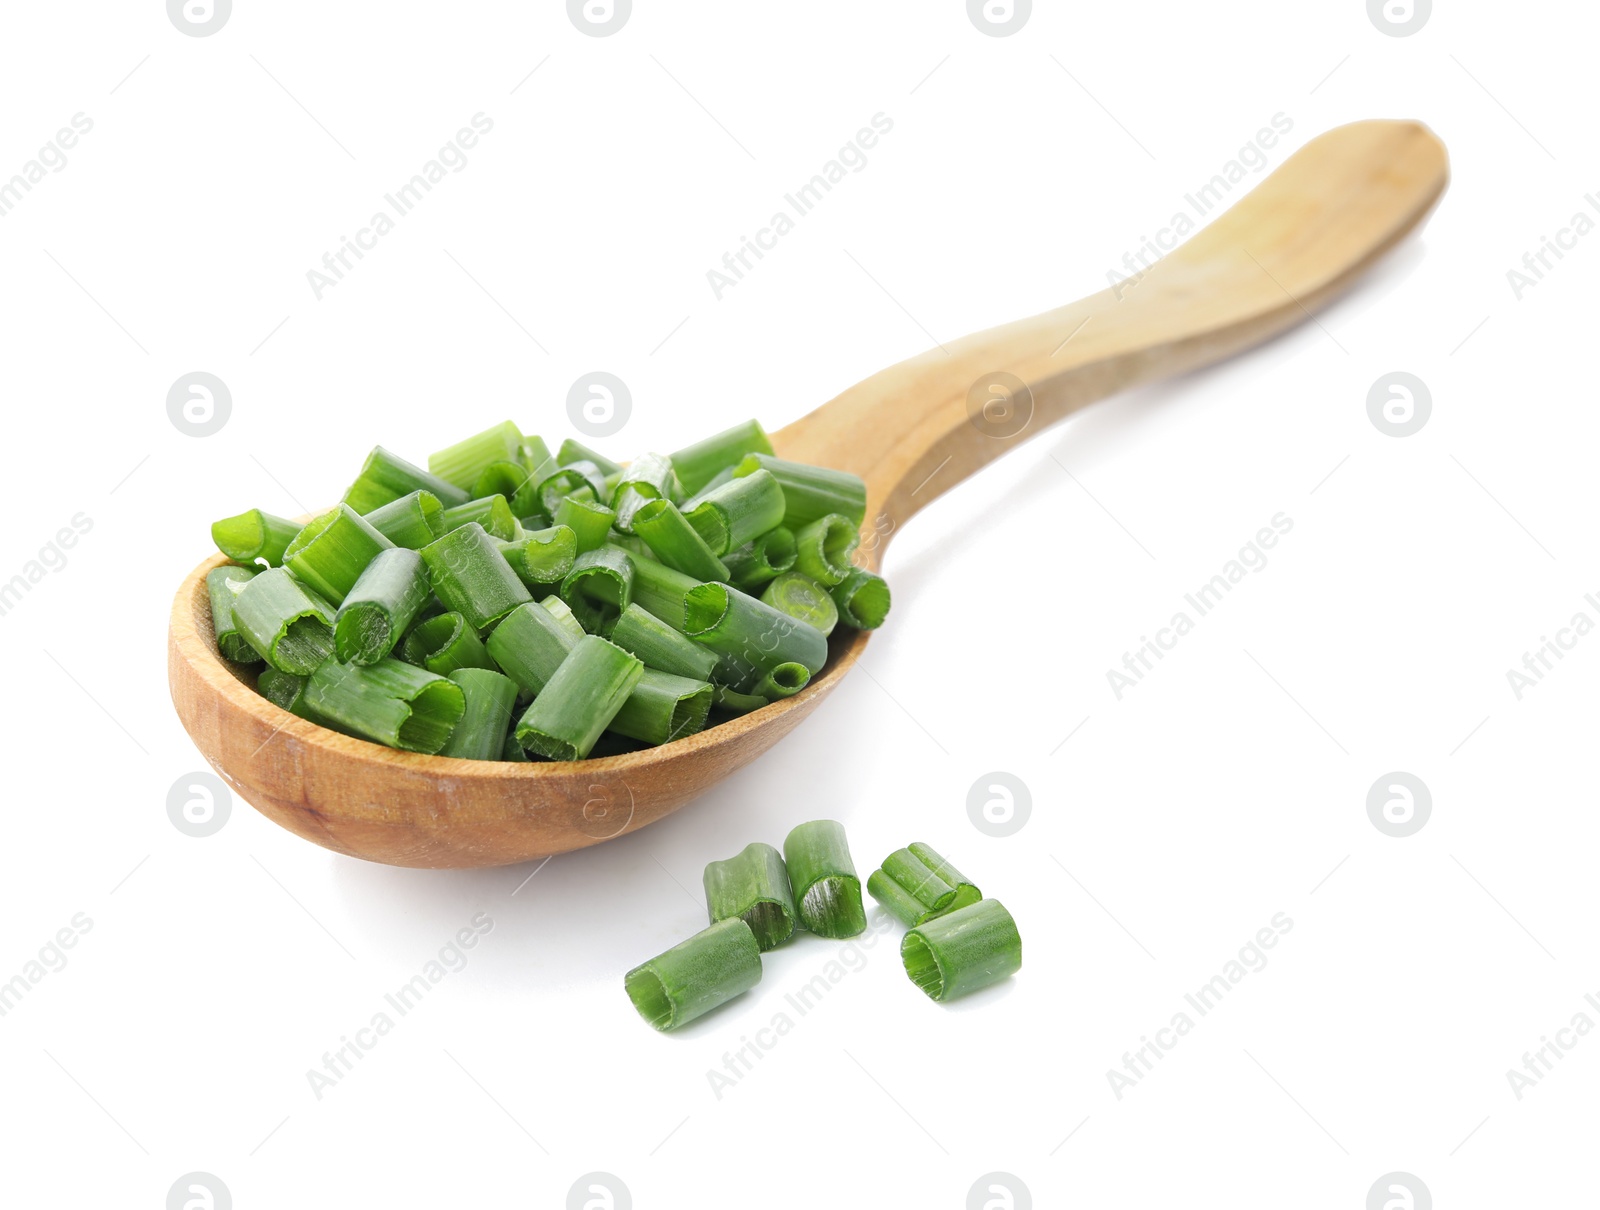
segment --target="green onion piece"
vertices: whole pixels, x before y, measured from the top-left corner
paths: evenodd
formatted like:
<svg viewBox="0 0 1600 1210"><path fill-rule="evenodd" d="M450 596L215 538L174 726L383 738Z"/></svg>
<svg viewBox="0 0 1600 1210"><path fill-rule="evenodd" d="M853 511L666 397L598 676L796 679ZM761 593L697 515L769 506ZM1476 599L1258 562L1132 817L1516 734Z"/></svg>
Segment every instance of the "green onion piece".
<svg viewBox="0 0 1600 1210"><path fill-rule="evenodd" d="M516 460L531 473L539 471L546 464L553 461L553 457L542 437L535 435L525 435L521 443Z"/></svg>
<svg viewBox="0 0 1600 1210"><path fill-rule="evenodd" d="M639 683L645 669L641 661L597 635L586 635L571 651L525 713L515 729L518 740L529 751L553 760L573 761L585 758Z"/></svg>
<svg viewBox="0 0 1600 1210"><path fill-rule="evenodd" d="M841 514L830 514L803 527L796 534L797 549L796 568L829 588L844 582L853 567L850 560L860 541L859 529Z"/></svg>
<svg viewBox="0 0 1600 1210"><path fill-rule="evenodd" d="M493 537L508 541L513 539L521 532L516 516L506 498L501 495L492 495L445 510L443 517L444 529L446 533L475 522Z"/></svg>
<svg viewBox="0 0 1600 1210"><path fill-rule="evenodd" d="M590 462L598 467L603 476L610 476L623 471L621 465L571 438L566 438L555 457L560 466L570 466L579 462Z"/></svg>
<svg viewBox="0 0 1600 1210"><path fill-rule="evenodd" d="M523 583L532 590L559 584L571 570L578 553L577 535L569 526L559 525L532 532L524 532L510 541L497 543L501 552Z"/></svg>
<svg viewBox="0 0 1600 1210"><path fill-rule="evenodd" d="M560 594L584 626L585 630L594 633L629 604L632 598L634 575L633 561L627 553L613 546L609 545L579 554L572 570L562 582Z"/></svg>
<svg viewBox="0 0 1600 1210"><path fill-rule="evenodd" d="M713 704L715 708L736 716L740 716L751 713L769 704L768 698L749 694L740 693L719 684L713 684Z"/></svg>
<svg viewBox="0 0 1600 1210"><path fill-rule="evenodd" d="M643 554L628 554L633 567L633 600L648 612L681 632L685 624L687 594L701 583L691 577L667 567L653 558Z"/></svg>
<svg viewBox="0 0 1600 1210"><path fill-rule="evenodd" d="M253 568L229 565L216 568L207 573L205 581L209 599L215 639L220 654L229 661L246 664L261 662L262 658L239 631L233 617L233 607L239 593L257 573Z"/></svg>
<svg viewBox="0 0 1600 1210"><path fill-rule="evenodd" d="M447 608L464 616L470 625L482 631L516 607L531 600L531 595L484 529L476 523L470 523L451 531L421 551L432 581L434 591Z"/></svg>
<svg viewBox="0 0 1600 1210"><path fill-rule="evenodd" d="M731 859L711 862L704 869L703 880L710 918L713 923L732 918L742 919L749 927L762 952L770 950L788 939L795 930L798 918L783 856L772 846L755 841Z"/></svg>
<svg viewBox="0 0 1600 1210"><path fill-rule="evenodd" d="M915 926L902 940L901 955L908 977L934 1001L947 1001L999 982L1021 969L1021 942L1015 921L998 900L986 899Z"/></svg>
<svg viewBox="0 0 1600 1210"><path fill-rule="evenodd" d="M240 591L232 604L235 629L268 664L280 671L298 675L308 675L334 654L333 608L317 594L294 578L286 568L278 567L257 574Z"/></svg>
<svg viewBox="0 0 1600 1210"><path fill-rule="evenodd" d="M826 636L832 633L839 619L838 608L826 589L810 576L800 572L786 572L771 581L761 595L762 601L784 613L812 625Z"/></svg>
<svg viewBox="0 0 1600 1210"><path fill-rule="evenodd" d="M682 1026L754 987L762 977L761 951L750 929L737 918L715 924L627 973L624 988L640 1016L655 1029L665 1032Z"/></svg>
<svg viewBox="0 0 1600 1210"><path fill-rule="evenodd" d="M464 713L439 754L444 756L476 760L501 760L518 692L515 682L500 673L482 669L460 669L450 674L449 679L460 687L465 701Z"/></svg>
<svg viewBox="0 0 1600 1210"><path fill-rule="evenodd" d="M792 569L796 562L797 546L793 532L785 526L778 526L722 557L734 586L746 592L752 592L766 584L776 576Z"/></svg>
<svg viewBox="0 0 1600 1210"><path fill-rule="evenodd" d="M396 748L432 755L440 751L463 716L466 701L460 687L447 679L391 657L367 667L327 661L312 673L305 692L305 705L361 737Z"/></svg>
<svg viewBox="0 0 1600 1210"><path fill-rule="evenodd" d="M502 752L499 759L506 762L528 763L531 759L516 738L514 728L508 730Z"/></svg>
<svg viewBox="0 0 1600 1210"><path fill-rule="evenodd" d="M554 520L557 526L566 526L574 532L578 554L594 550L605 544L616 516L613 510L595 501L569 497L559 504L554 514Z"/></svg>
<svg viewBox="0 0 1600 1210"><path fill-rule="evenodd" d="M821 670L827 658L827 639L813 627L789 616L754 598L722 584L702 584L686 594L685 634L719 655L718 680L741 692L752 692L766 674L784 663L800 663L813 675Z"/></svg>
<svg viewBox="0 0 1600 1210"><path fill-rule="evenodd" d="M753 453L772 454L774 449L758 421L750 420L684 448L671 455L671 462L684 491L691 494L698 493L721 471L734 467L747 455Z"/></svg>
<svg viewBox="0 0 1600 1210"><path fill-rule="evenodd" d="M530 602L515 609L504 617L489 636L486 645L489 656L527 695L536 695L542 691L583 636L581 628L576 636L545 607Z"/></svg>
<svg viewBox="0 0 1600 1210"><path fill-rule="evenodd" d="M475 499L501 494L509 502L513 514L519 516L540 511L533 477L529 470L518 462L502 461L490 464L473 482L472 492Z"/></svg>
<svg viewBox="0 0 1600 1210"><path fill-rule="evenodd" d="M913 926L977 902L982 896L978 888L926 844L915 842L908 847L892 853L868 879L868 890L877 901L904 923Z"/></svg>
<svg viewBox="0 0 1600 1210"><path fill-rule="evenodd" d="M365 520L398 547L418 550L440 537L445 531L443 506L437 496L425 490L417 490L377 508L365 515Z"/></svg>
<svg viewBox="0 0 1600 1210"><path fill-rule="evenodd" d="M648 501L635 511L632 520L633 531L645 542L657 560L666 566L702 581L728 579L728 570L685 516L670 500L661 498Z"/></svg>
<svg viewBox="0 0 1600 1210"><path fill-rule="evenodd" d="M722 555L781 525L785 514L784 494L776 478L766 471L758 470L751 475L734 479L700 496L699 503L686 513L688 520L715 554Z"/></svg>
<svg viewBox="0 0 1600 1210"><path fill-rule="evenodd" d="M704 681L684 677L646 667L637 685L609 725L611 731L651 745L659 745L698 733L705 727L712 701L712 686Z"/></svg>
<svg viewBox="0 0 1600 1210"><path fill-rule="evenodd" d="M735 477L745 477L765 468L776 478L783 491L786 504L785 525L796 530L813 521L830 514L839 514L849 518L858 530L863 523L866 511L866 485L861 477L848 472L781 459L770 455L757 453L746 456L734 470Z"/></svg>
<svg viewBox="0 0 1600 1210"><path fill-rule="evenodd" d="M614 643L638 657L649 668L700 681L708 681L719 660L715 653L695 643L636 603L631 603L622 612L608 637Z"/></svg>
<svg viewBox="0 0 1600 1210"><path fill-rule="evenodd" d="M271 566L281 566L285 550L301 528L300 523L254 509L236 516L217 521L211 527L212 538L219 550L229 558L241 564L251 564L260 559Z"/></svg>
<svg viewBox="0 0 1600 1210"><path fill-rule="evenodd" d="M701 503L715 490L731 481L734 476L734 467L730 466L719 472L696 493L687 496L679 502L680 508L687 513L691 511Z"/></svg>
<svg viewBox="0 0 1600 1210"><path fill-rule="evenodd" d="M544 513L553 517L562 500L584 488L588 488L596 499L606 499L603 475L596 464L587 460L571 464L559 466L551 470L539 481L536 494Z"/></svg>
<svg viewBox="0 0 1600 1210"><path fill-rule="evenodd" d="M394 544L345 503L318 517L301 529L284 553L284 564L298 579L334 604L341 603L367 566L381 551L394 548Z"/></svg>
<svg viewBox="0 0 1600 1210"><path fill-rule="evenodd" d="M430 472L461 489L471 489L480 474L494 462L517 461L524 439L516 424L508 420L430 455L428 462Z"/></svg>
<svg viewBox="0 0 1600 1210"><path fill-rule="evenodd" d="M810 671L802 664L794 662L785 662L766 672L755 688L754 695L771 702L792 696L806 687L811 677Z"/></svg>
<svg viewBox="0 0 1600 1210"><path fill-rule="evenodd" d="M571 637L574 643L583 637L587 633L570 608L559 596L550 595L538 603L548 611Z"/></svg>
<svg viewBox="0 0 1600 1210"><path fill-rule="evenodd" d="M414 626L401 645L405 661L437 674L446 676L461 668L493 669L494 665L476 631L460 613L447 612L428 619Z"/></svg>
<svg viewBox="0 0 1600 1210"><path fill-rule="evenodd" d="M653 499L675 499L678 486L670 460L660 454L648 453L638 457L622 471L612 491L611 504L618 516L617 527L624 532L631 532L632 517L639 507Z"/></svg>
<svg viewBox="0 0 1600 1210"><path fill-rule="evenodd" d="M369 513L416 490L427 490L445 506L450 507L467 502L468 492L399 458L380 446L376 446L366 460L358 477L347 490L342 500L359 514Z"/></svg>
<svg viewBox="0 0 1600 1210"><path fill-rule="evenodd" d="M260 671L257 680L257 691L280 708L304 717L303 696L308 677L283 672L268 666Z"/></svg>
<svg viewBox="0 0 1600 1210"><path fill-rule="evenodd" d="M871 630L882 626L890 612L891 594L887 582L880 576L859 567L853 567L845 580L831 589L830 594L844 624L855 629Z"/></svg>
<svg viewBox="0 0 1600 1210"><path fill-rule="evenodd" d="M826 938L839 939L857 936L867 928L861 886L849 849L843 825L834 820L817 820L798 825L786 836L784 854L791 886L802 923L809 931Z"/></svg>
<svg viewBox="0 0 1600 1210"><path fill-rule="evenodd" d="M382 551L367 567L338 609L335 622L336 655L340 661L368 666L389 655L413 622L419 610L432 596L428 575L421 556L414 550L397 547Z"/></svg>

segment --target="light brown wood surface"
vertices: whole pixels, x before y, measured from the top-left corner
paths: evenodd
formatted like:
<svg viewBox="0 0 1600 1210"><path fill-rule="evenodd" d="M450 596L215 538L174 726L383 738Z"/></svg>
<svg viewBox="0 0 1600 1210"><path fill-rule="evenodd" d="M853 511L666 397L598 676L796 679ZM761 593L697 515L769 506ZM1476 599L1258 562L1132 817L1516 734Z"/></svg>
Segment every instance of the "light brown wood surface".
<svg viewBox="0 0 1600 1210"><path fill-rule="evenodd" d="M1311 141L1232 208L1133 282L1043 314L952 342L880 372L772 436L779 455L857 472L869 485L864 564L877 567L889 539L918 509L984 465L1080 407L1126 388L1214 363L1308 319L1425 217L1449 182L1446 150L1422 124L1402 121L1370 121L1337 128ZM398 752L320 728L272 706L218 656L203 575L225 559L206 560L182 583L173 604L169 637L169 680L176 711L202 754L239 795L284 828L335 851L389 864L420 867L481 867L515 863L583 847L645 826L681 807L788 735L831 692L862 652L869 636L836 631L826 671L794 698L672 744L628 755L567 764L476 762ZM988 425L974 423L974 385L1000 372L1019 382Z"/></svg>

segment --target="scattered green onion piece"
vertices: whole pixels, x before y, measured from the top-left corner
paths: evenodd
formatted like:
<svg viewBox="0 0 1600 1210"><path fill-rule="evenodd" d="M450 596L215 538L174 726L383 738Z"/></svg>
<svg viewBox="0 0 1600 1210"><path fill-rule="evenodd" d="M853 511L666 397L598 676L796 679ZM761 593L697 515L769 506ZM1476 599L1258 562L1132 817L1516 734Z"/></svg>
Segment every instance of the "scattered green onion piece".
<svg viewBox="0 0 1600 1210"><path fill-rule="evenodd" d="M996 899L986 899L917 925L902 940L901 957L909 978L932 999L942 1003L999 982L1021 969L1021 940L1013 917Z"/></svg>
<svg viewBox="0 0 1600 1210"><path fill-rule="evenodd" d="M538 603L548 611L571 637L574 643L583 637L587 633L569 606L559 596L550 595Z"/></svg>
<svg viewBox="0 0 1600 1210"><path fill-rule="evenodd" d="M425 490L431 493L447 508L469 501L468 492L392 454L379 445L368 456L358 477L347 490L342 500L359 514L369 513L414 491Z"/></svg>
<svg viewBox="0 0 1600 1210"><path fill-rule="evenodd" d="M712 492L731 481L734 477L734 467L729 466L718 473L696 493L687 496L679 502L680 507L686 514L691 511L704 501Z"/></svg>
<svg viewBox="0 0 1600 1210"><path fill-rule="evenodd" d="M554 520L557 526L566 526L572 530L576 539L576 547L579 554L596 549L605 544L616 516L613 510L595 501L569 497L559 504L554 514Z"/></svg>
<svg viewBox="0 0 1600 1210"><path fill-rule="evenodd" d="M250 644L239 631L233 617L233 607L239 593L256 574L256 570L248 567L225 565L208 572L205 581L209 599L215 639L220 653L228 661L247 664L261 662L262 657Z"/></svg>
<svg viewBox="0 0 1600 1210"><path fill-rule="evenodd" d="M476 523L469 523L448 533L422 550L435 592L447 608L464 616L470 625L482 631L518 606L531 600L531 595L484 529Z"/></svg>
<svg viewBox="0 0 1600 1210"><path fill-rule="evenodd" d="M476 760L498 760L502 758L518 692L516 683L500 673L482 669L461 669L450 674L449 679L460 687L465 701L464 713L439 754L444 756Z"/></svg>
<svg viewBox="0 0 1600 1210"><path fill-rule="evenodd" d="M795 930L798 917L783 856L772 846L755 841L731 859L709 863L704 870L703 881L710 918L713 923L733 918L741 919L749 926L762 952L770 950L790 938Z"/></svg>
<svg viewBox="0 0 1600 1210"><path fill-rule="evenodd" d="M503 461L492 464L479 474L472 487L474 499L498 495L504 496L509 503L514 515L519 516L540 511L532 473L518 462Z"/></svg>
<svg viewBox="0 0 1600 1210"><path fill-rule="evenodd" d="M702 581L725 581L728 577L728 570L677 506L667 499L655 499L647 502L635 511L632 520L633 530L647 545L656 559L666 566Z"/></svg>
<svg viewBox="0 0 1600 1210"><path fill-rule="evenodd" d="M796 534L797 549L796 568L829 588L842 583L853 569L850 560L860 541L859 529L841 514L830 514L801 528Z"/></svg>
<svg viewBox="0 0 1600 1210"><path fill-rule="evenodd" d="M830 595L838 610L840 619L846 626L861 630L871 630L882 626L890 612L891 594L887 582L880 576L859 567L853 567L845 580L830 590Z"/></svg>
<svg viewBox="0 0 1600 1210"><path fill-rule="evenodd" d="M816 629L724 584L702 584L686 594L685 634L720 655L717 679L741 692L752 692L766 674L784 663L797 662L813 675L821 670L827 658L827 639Z"/></svg>
<svg viewBox="0 0 1600 1210"><path fill-rule="evenodd" d="M713 704L715 708L736 716L740 716L754 712L769 704L768 698L736 692L723 685L713 684Z"/></svg>
<svg viewBox="0 0 1600 1210"><path fill-rule="evenodd" d="M596 499L605 499L604 476L593 462L581 461L570 465L558 466L543 477L537 487L537 497L544 512L553 517L563 499L587 487Z"/></svg>
<svg viewBox="0 0 1600 1210"><path fill-rule="evenodd" d="M377 508L365 515L365 520L398 547L419 550L445 533L443 506L437 496L425 490L418 490Z"/></svg>
<svg viewBox="0 0 1600 1210"><path fill-rule="evenodd" d="M497 494L479 499L445 510L443 517L444 529L446 533L475 522L494 538L510 541L521 531L516 516L505 497Z"/></svg>
<svg viewBox="0 0 1600 1210"><path fill-rule="evenodd" d="M336 655L342 662L369 665L390 654L432 595L428 575L421 556L414 550L396 547L380 552L367 567L340 606L335 619Z"/></svg>
<svg viewBox="0 0 1600 1210"><path fill-rule="evenodd" d="M302 527L300 523L275 516L255 508L244 513L215 522L211 528L211 535L218 549L229 558L241 564L251 564L261 559L271 566L281 566L285 550Z"/></svg>
<svg viewBox="0 0 1600 1210"><path fill-rule="evenodd" d="M849 518L858 530L866 517L866 486L861 477L848 472L786 460L769 455L757 453L746 456L734 470L735 477L745 477L763 468L773 474L783 491L786 505L784 525L796 530L813 521L830 514L839 514Z"/></svg>
<svg viewBox="0 0 1600 1210"><path fill-rule="evenodd" d="M394 544L347 505L343 504L316 518L301 529L284 553L284 564L299 580L337 606L343 600L368 565L381 551L394 548Z"/></svg>
<svg viewBox="0 0 1600 1210"><path fill-rule="evenodd" d="M817 820L798 825L787 836L784 846L784 856L794 897L802 924L811 932L831 940L857 936L867 928L861 886L849 849L843 825L834 820Z"/></svg>
<svg viewBox="0 0 1600 1210"><path fill-rule="evenodd" d="M428 619L414 626L402 644L402 653L406 661L436 674L446 676L461 668L493 669L494 665L476 631L460 613L446 612Z"/></svg>
<svg viewBox="0 0 1600 1210"><path fill-rule="evenodd" d="M674 499L678 485L670 460L660 454L648 453L638 457L623 470L612 490L611 505L617 513L617 527L624 532L631 532L632 517L639 507L653 499Z"/></svg>
<svg viewBox="0 0 1600 1210"><path fill-rule="evenodd" d="M283 672L268 666L259 671L256 687L259 693L280 708L305 718L303 696L308 677Z"/></svg>
<svg viewBox="0 0 1600 1210"><path fill-rule="evenodd" d="M267 569L251 579L233 600L234 628L267 663L280 671L298 675L308 675L334 654L333 608L317 594L294 578L285 567Z"/></svg>
<svg viewBox="0 0 1600 1210"><path fill-rule="evenodd" d="M568 466L581 462L589 462L597 466L603 476L611 476L624 470L621 465L570 437L563 441L555 460L562 466Z"/></svg>
<svg viewBox="0 0 1600 1210"><path fill-rule="evenodd" d="M754 987L761 980L762 970L759 947L750 929L739 919L730 919L715 924L627 973L624 988L640 1016L657 1031L670 1031L692 1021Z"/></svg>
<svg viewBox="0 0 1600 1210"><path fill-rule="evenodd" d="M391 657L366 667L329 660L312 673L305 692L305 705L361 737L396 748L430 754L440 752L464 714L465 699L460 687L447 679Z"/></svg>
<svg viewBox="0 0 1600 1210"><path fill-rule="evenodd" d="M647 611L635 602L623 610L609 636L610 640L639 658L650 668L701 681L708 681L719 661L716 654L686 637L680 632Z"/></svg>
<svg viewBox="0 0 1600 1210"><path fill-rule="evenodd" d="M647 554L629 554L633 568L633 600L648 612L681 632L685 624L687 594L701 583L697 580L667 567Z"/></svg>
<svg viewBox="0 0 1600 1210"><path fill-rule="evenodd" d="M772 454L774 449L758 421L750 420L684 448L671 455L671 462L684 491L692 495L702 490L719 472L734 467L746 456L753 453Z"/></svg>
<svg viewBox="0 0 1600 1210"><path fill-rule="evenodd" d="M537 472L547 464L553 461L552 455L542 437L535 435L525 435L521 443L516 460L531 473Z"/></svg>
<svg viewBox="0 0 1600 1210"><path fill-rule="evenodd" d="M978 902L983 897L978 888L925 843L915 843L890 855L868 879L868 890L879 903L904 923L915 926L941 915Z"/></svg>
<svg viewBox="0 0 1600 1210"><path fill-rule="evenodd" d="M779 575L792 569L796 562L797 546L793 532L785 526L778 526L722 557L730 576L730 582L743 591L752 593Z"/></svg>
<svg viewBox="0 0 1600 1210"><path fill-rule="evenodd" d="M515 733L520 743L531 752L553 760L571 761L585 758L628 699L643 676L644 666L640 660L596 635L586 635L573 648L518 723Z"/></svg>
<svg viewBox="0 0 1600 1210"><path fill-rule="evenodd" d="M534 590L559 584L571 570L578 553L578 543L576 533L565 524L530 532L523 532L510 541L497 543L501 553L525 585Z"/></svg>
<svg viewBox="0 0 1600 1210"><path fill-rule="evenodd" d="M472 489L479 475L488 467L497 462L516 462L525 439L517 425L508 420L430 455L428 462L430 472L461 489Z"/></svg>
<svg viewBox="0 0 1600 1210"><path fill-rule="evenodd" d="M544 606L530 602L508 613L488 637L486 648L494 663L512 679L525 694L536 695L542 691L583 636L581 629L576 636Z"/></svg>
<svg viewBox="0 0 1600 1210"><path fill-rule="evenodd" d="M659 745L695 734L704 729L712 702L712 686L703 680L691 679L646 667L637 685L610 724L610 730L649 745Z"/></svg>
<svg viewBox="0 0 1600 1210"><path fill-rule="evenodd" d="M839 619L839 611L828 590L811 577L801 572L785 572L771 581L761 595L762 601L784 613L812 625L825 636L831 634Z"/></svg>
<svg viewBox="0 0 1600 1210"><path fill-rule="evenodd" d="M517 740L514 728L510 728L507 734L501 755L499 759L506 762L525 763L530 762L530 757Z"/></svg>
<svg viewBox="0 0 1600 1210"><path fill-rule="evenodd" d="M627 553L613 546L609 545L579 554L572 570L562 582L560 594L589 633L597 632L609 619L616 617L631 602L634 579L634 563Z"/></svg>
<svg viewBox="0 0 1600 1210"><path fill-rule="evenodd" d="M781 525L784 519L785 505L783 492L776 478L768 472L759 469L751 475L733 479L702 496L699 503L685 515L715 555L722 555Z"/></svg>
<svg viewBox="0 0 1600 1210"><path fill-rule="evenodd" d="M811 677L810 671L802 664L787 661L766 672L755 688L754 695L769 701L775 701L792 696L806 687Z"/></svg>

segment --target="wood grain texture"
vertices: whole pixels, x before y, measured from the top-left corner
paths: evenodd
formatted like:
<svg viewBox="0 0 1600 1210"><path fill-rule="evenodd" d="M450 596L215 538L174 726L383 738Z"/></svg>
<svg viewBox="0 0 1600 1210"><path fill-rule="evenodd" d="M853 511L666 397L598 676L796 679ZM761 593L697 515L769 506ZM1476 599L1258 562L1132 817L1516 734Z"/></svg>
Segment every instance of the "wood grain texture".
<svg viewBox="0 0 1600 1210"><path fill-rule="evenodd" d="M890 536L921 507L993 459L1081 407L1117 391L1217 362L1310 318L1423 219L1448 185L1444 147L1418 122L1372 121L1337 128L1310 142L1234 207L1131 284L943 346L874 375L772 437L779 455L859 472L868 484L868 531L879 535L860 560L876 568ZM826 698L864 650L869 636L840 630L831 642L829 667L806 691L693 737L634 754L568 764L476 762L398 752L320 728L275 707L218 656L203 575L225 559L204 561L183 583L174 601L169 632L169 680L176 711L202 754L240 796L290 831L340 853L405 867L483 867L515 863L585 847L650 824L687 803L785 737ZM1000 372L1020 383L1010 400L1026 423L1008 436L995 436L971 419L973 385Z"/></svg>

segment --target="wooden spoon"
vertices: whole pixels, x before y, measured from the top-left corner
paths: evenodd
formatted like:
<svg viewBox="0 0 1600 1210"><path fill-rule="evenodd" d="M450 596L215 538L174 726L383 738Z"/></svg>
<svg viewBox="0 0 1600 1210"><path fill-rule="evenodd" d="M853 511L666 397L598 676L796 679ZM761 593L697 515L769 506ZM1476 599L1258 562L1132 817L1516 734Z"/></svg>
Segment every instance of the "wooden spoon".
<svg viewBox="0 0 1600 1210"><path fill-rule="evenodd" d="M877 567L889 537L920 508L994 458L1080 407L1117 391L1220 361L1310 317L1423 219L1448 184L1447 152L1425 126L1409 121L1367 121L1337 128L1314 139L1225 214L1132 282L1046 313L968 337L879 372L772 436L780 456L856 471L867 481L869 505L862 562ZM169 679L176 711L204 757L242 797L283 827L337 852L404 867L482 867L517 863L590 845L652 823L687 803L782 739L825 699L866 648L868 634L836 631L826 671L801 694L690 738L629 755L571 763L472 762L399 752L319 728L272 705L217 655L203 578L222 558L205 561L185 580L174 601L169 634Z"/></svg>

